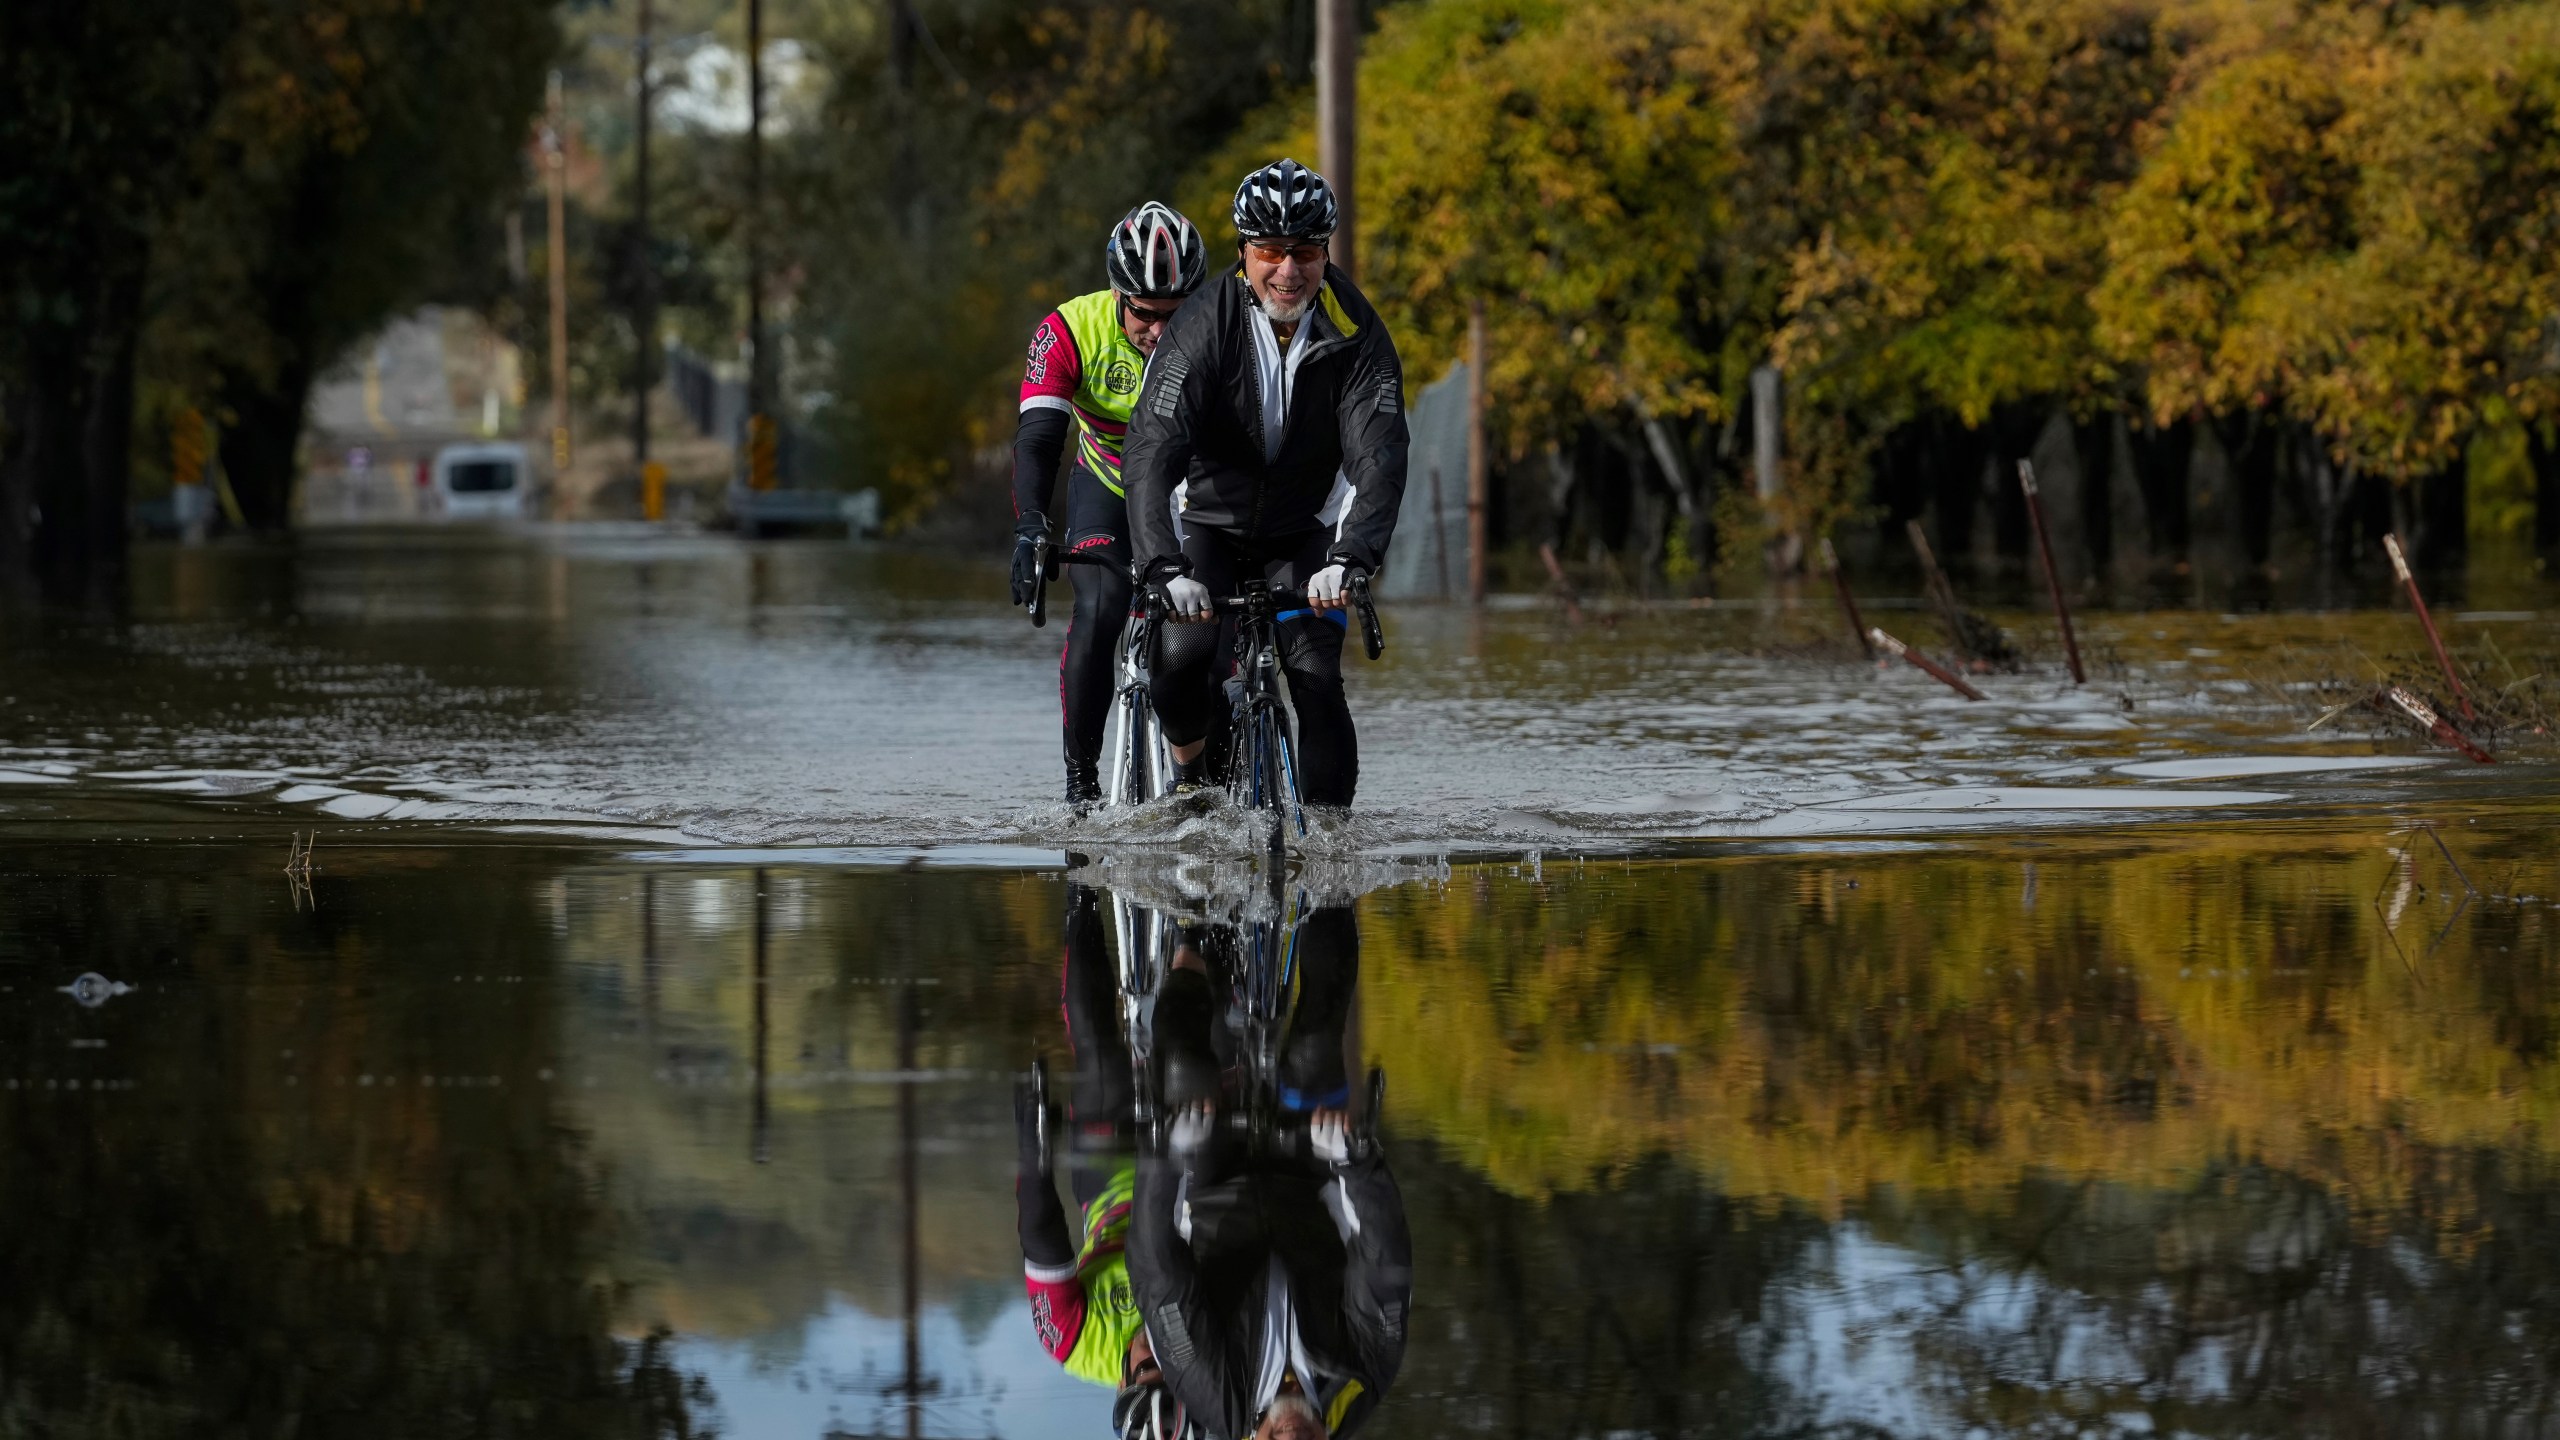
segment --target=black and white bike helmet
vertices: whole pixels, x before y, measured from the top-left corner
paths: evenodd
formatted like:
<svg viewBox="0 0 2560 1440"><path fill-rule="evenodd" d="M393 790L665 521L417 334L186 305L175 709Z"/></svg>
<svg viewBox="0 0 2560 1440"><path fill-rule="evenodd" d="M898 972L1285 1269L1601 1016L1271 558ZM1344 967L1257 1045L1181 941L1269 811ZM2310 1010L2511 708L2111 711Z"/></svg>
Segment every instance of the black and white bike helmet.
<svg viewBox="0 0 2560 1440"><path fill-rule="evenodd" d="M1239 238L1288 238L1319 242L1329 240L1339 221L1335 195L1322 177L1291 159L1284 158L1245 176L1234 196L1232 219Z"/></svg>
<svg viewBox="0 0 2560 1440"><path fill-rule="evenodd" d="M1161 1380L1152 1380L1120 1389L1113 1405L1113 1428L1115 1440L1201 1440L1200 1428L1190 1421L1182 1404L1174 1398Z"/></svg>
<svg viewBox="0 0 2560 1440"><path fill-rule="evenodd" d="M1129 297L1167 299L1185 297L1197 290L1208 272L1205 246L1196 228L1181 214L1161 202L1149 201L1133 210L1114 226L1105 247L1110 286Z"/></svg>

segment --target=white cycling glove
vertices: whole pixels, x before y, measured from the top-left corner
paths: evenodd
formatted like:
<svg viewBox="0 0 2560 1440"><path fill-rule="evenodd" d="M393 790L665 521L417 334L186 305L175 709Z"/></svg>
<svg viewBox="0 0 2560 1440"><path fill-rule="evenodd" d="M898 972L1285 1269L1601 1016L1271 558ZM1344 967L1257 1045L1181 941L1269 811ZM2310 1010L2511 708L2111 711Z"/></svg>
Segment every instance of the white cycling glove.
<svg viewBox="0 0 2560 1440"><path fill-rule="evenodd" d="M1349 1128L1348 1117L1338 1112L1322 1112L1310 1124L1310 1147L1317 1158L1336 1168L1346 1165L1350 1159Z"/></svg>
<svg viewBox="0 0 2560 1440"><path fill-rule="evenodd" d="M1170 1127L1168 1139L1173 1156L1187 1168L1204 1155L1215 1133L1216 1117L1214 1110L1205 1104L1184 1109L1177 1114Z"/></svg>
<svg viewBox="0 0 2560 1440"><path fill-rule="evenodd" d="M1336 563L1319 570L1307 582L1306 593L1310 602L1318 608L1341 608L1346 602L1347 573L1344 565Z"/></svg>
<svg viewBox="0 0 2560 1440"><path fill-rule="evenodd" d="M1186 576L1172 578L1164 587L1167 601L1176 615L1186 619L1207 619L1211 612L1211 597L1206 585Z"/></svg>

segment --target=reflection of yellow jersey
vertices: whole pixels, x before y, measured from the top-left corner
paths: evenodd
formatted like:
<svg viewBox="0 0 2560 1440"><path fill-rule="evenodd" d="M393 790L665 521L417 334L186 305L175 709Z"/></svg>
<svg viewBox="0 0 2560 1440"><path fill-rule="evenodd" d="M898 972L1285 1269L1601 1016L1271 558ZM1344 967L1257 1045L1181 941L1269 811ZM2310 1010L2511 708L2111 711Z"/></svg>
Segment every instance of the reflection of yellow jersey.
<svg viewBox="0 0 2560 1440"><path fill-rule="evenodd" d="M1020 409L1059 408L1074 414L1079 432L1078 454L1087 469L1115 494L1124 494L1120 477L1122 445L1146 365L1146 356L1130 342L1120 321L1118 295L1107 289L1071 299L1042 320L1034 335L1026 362Z"/></svg>
<svg viewBox="0 0 2560 1440"><path fill-rule="evenodd" d="M1125 1242L1134 1193L1134 1166L1122 1165L1085 1210L1085 1236L1074 1266L1053 1275L1029 1268L1025 1275L1033 1323L1043 1346L1074 1377L1116 1389L1120 1384L1129 1343L1140 1326L1140 1314L1126 1269Z"/></svg>

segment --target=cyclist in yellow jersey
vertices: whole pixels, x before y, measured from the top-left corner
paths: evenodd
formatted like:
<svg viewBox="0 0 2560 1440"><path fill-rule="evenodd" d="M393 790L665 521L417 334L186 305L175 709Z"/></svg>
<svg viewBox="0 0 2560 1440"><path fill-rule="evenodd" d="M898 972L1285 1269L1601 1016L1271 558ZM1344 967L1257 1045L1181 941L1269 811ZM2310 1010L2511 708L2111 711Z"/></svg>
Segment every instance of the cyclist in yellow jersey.
<svg viewBox="0 0 2560 1440"><path fill-rule="evenodd" d="M1206 251L1195 227L1171 207L1151 201L1134 210L1114 227L1105 247L1110 288L1071 299L1042 319L1031 340L1021 390L1013 485L1015 537L1010 586L1015 605L1030 603L1036 543L1050 530L1049 515L1060 469L1067 470L1064 544L1075 551L1100 550L1117 562L1116 568L1076 567L1075 602L1061 659L1060 688L1069 802L1083 808L1100 799L1098 765L1112 692L1117 645L1130 608L1128 518L1120 472L1122 443L1147 363L1166 324L1207 273Z"/></svg>
<svg viewBox="0 0 2560 1440"><path fill-rule="evenodd" d="M1047 1117L1036 1112L1028 1087L1016 1087L1018 1224L1032 1324L1042 1347L1075 1378L1114 1388L1127 1384L1142 1361L1141 1320L1127 1274L1124 1250L1134 1179L1135 1084L1130 1053L1122 1034L1117 976L1105 938L1098 891L1070 884L1065 915L1061 994L1074 1069L1068 1097L1070 1187L1084 1223L1081 1241L1072 1240L1051 1172Z"/></svg>

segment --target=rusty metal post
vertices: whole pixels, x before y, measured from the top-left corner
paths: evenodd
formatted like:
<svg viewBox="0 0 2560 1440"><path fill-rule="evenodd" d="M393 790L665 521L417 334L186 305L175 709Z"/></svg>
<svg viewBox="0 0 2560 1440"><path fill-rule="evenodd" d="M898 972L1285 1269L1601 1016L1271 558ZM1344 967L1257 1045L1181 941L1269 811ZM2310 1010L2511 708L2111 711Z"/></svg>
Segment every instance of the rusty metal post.
<svg viewBox="0 0 2560 1440"><path fill-rule="evenodd" d="M2466 721L2476 723L2478 718L2465 689L2458 678L2396 534L2385 534L2383 542L2397 578L2403 586L2421 623L2441 672Z"/></svg>
<svg viewBox="0 0 2560 1440"><path fill-rule="evenodd" d="M2495 763L2491 754L2464 736L2422 701L2402 687L2392 686L2381 691L2377 698L2398 708L2427 729L2438 742L2456 750L2477 763L2488 764Z"/></svg>
<svg viewBox="0 0 2560 1440"><path fill-rule="evenodd" d="M1836 594L1852 634L1869 660L1875 659L1875 647L1869 637L1853 594L1850 589L1831 539L1826 535L1819 541L1819 552L1822 564L1833 580Z"/></svg>
<svg viewBox="0 0 2560 1440"><path fill-rule="evenodd" d="M1870 628L1868 634L1875 645L1900 658L1952 688L1969 700L1980 701L1987 697L1963 679L1916 649L1907 645L1878 628Z"/></svg>
<svg viewBox="0 0 2560 1440"><path fill-rule="evenodd" d="M2033 525L2053 607L2062 635L2070 671L2075 684L2086 684L2086 678L2065 596L2063 582L2057 567L2031 461L2022 457L2018 462L2019 475L2028 511Z"/></svg>

